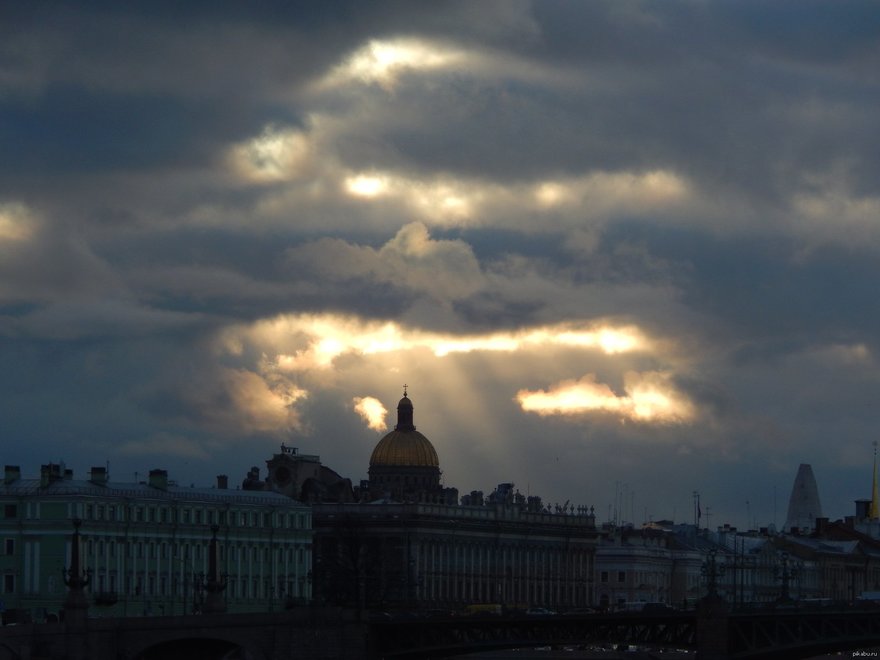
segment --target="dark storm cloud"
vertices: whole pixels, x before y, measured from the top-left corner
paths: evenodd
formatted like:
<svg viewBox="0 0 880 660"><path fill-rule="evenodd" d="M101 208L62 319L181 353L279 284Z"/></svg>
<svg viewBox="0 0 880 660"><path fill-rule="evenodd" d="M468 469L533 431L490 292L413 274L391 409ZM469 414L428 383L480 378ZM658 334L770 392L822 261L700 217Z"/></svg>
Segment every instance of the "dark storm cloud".
<svg viewBox="0 0 880 660"><path fill-rule="evenodd" d="M0 171L18 176L28 172L52 175L67 173L86 174L93 171L150 169L162 166L192 166L204 162L210 154L209 144L212 131L217 131L225 138L245 135L244 126L236 127L213 108L214 103L168 96L128 94L95 91L67 85L52 85L45 89L39 98L8 102L1 109L5 121L0 130Z"/></svg>
<svg viewBox="0 0 880 660"><path fill-rule="evenodd" d="M8 459L29 470L72 451L130 474L174 460L185 482L228 471L235 481L285 438L348 476L362 478L374 436L351 409L353 397L376 396L392 411L402 382L413 382L419 427L436 443L449 485L487 490L508 479L553 501L608 502L617 480L658 503L656 518L689 511L691 490L698 487L737 523L746 473L765 502L753 509L769 519L772 485L785 492L799 462L825 462L836 515L843 515L876 419L877 289L878 134L880 14L872 2L610 2L280 3L256 7L242 3L29 3L0 9L0 386ZM697 411L688 423L636 421L611 408L550 417L525 412L515 401L518 390L551 392L559 383L593 383L619 405L633 383L664 383ZM507 349L513 333L568 323L637 328L647 339L632 352L545 344ZM490 346L446 355L433 343L461 338Z"/></svg>
<svg viewBox="0 0 880 660"><path fill-rule="evenodd" d="M880 283L880 268L874 251L829 245L804 254L799 244L788 238L743 237L723 239L701 231L665 228L649 225L620 224L604 235L603 251L613 251L616 244L633 242L645 245L652 255L675 267L672 275L688 306L715 319L739 348L734 354L744 359L779 355L819 344L835 342L864 342L875 346L880 328L880 311L870 302Z"/></svg>
<svg viewBox="0 0 880 660"><path fill-rule="evenodd" d="M793 188L804 184L802 172L823 172L836 161L845 160L857 183L864 185L877 170L878 139L871 108L877 103L877 17L867 4L851 8L824 3L814 11L792 6L769 12L776 29L764 27L757 34L751 29L763 21L764 6L738 4L721 7L684 2L647 5L631 3L537 3L533 8L542 38L509 46L515 52L526 53L572 77L570 84L539 84L501 77L492 80L472 79L459 72L437 75L442 82L427 80L395 93L402 106L419 109L410 116L429 117L434 130L422 131L418 124L399 118L375 127L406 164L431 171L452 170L505 180L551 172L577 173L594 169L648 169L668 166L719 189L783 205Z"/></svg>

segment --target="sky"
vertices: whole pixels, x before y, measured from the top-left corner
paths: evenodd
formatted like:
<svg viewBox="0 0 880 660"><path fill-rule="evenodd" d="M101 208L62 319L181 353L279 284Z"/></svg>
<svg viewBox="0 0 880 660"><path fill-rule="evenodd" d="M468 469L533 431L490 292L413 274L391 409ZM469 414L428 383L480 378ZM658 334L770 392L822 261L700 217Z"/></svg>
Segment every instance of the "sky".
<svg viewBox="0 0 880 660"><path fill-rule="evenodd" d="M405 384L414 406L415 425L437 448L445 486L489 492L501 481L552 503L594 506L598 520L692 522L696 490L704 525L782 526L798 465L812 464L826 517L853 515L853 500L870 497L874 442L880 438L880 130L880 9L875 2L798 0L719 2L697 0L570 2L561 0L400 2L4 3L0 11L0 428L4 461L35 477L41 464L62 461L79 477L109 463L111 480L132 481L159 467L181 484L209 485L222 473L235 485L287 443L356 482L366 478L371 450L393 424Z"/></svg>

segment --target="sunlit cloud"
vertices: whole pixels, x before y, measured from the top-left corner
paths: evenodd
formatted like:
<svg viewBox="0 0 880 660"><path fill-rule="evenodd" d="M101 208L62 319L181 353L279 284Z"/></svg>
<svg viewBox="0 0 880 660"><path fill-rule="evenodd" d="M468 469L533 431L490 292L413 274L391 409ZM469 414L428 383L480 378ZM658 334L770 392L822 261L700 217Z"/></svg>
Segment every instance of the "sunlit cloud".
<svg viewBox="0 0 880 660"><path fill-rule="evenodd" d="M387 409L378 399L368 396L366 397L355 397L352 402L354 411L364 420L369 428L376 431L384 431L387 427L386 421Z"/></svg>
<svg viewBox="0 0 880 660"><path fill-rule="evenodd" d="M369 84L377 84L387 90L393 89L401 75L412 72L453 68L462 66L467 61L467 52L452 46L423 39L407 38L389 40L370 40L329 73L319 85L321 87L338 87L354 82Z"/></svg>
<svg viewBox="0 0 880 660"><path fill-rule="evenodd" d="M435 300L455 300L468 298L485 286L485 276L470 245L459 239L433 239L424 223L415 222L402 226L392 238L378 249L367 245L356 245L340 239L325 238L299 245L287 251L287 265L293 272L305 270L314 276L337 282L356 281L363 283L368 281L411 290Z"/></svg>
<svg viewBox="0 0 880 660"><path fill-rule="evenodd" d="M245 142L236 145L230 150L229 159L234 170L247 180L258 183L267 183L288 180L299 175L310 157L311 147L308 139L301 131L269 125L264 128L261 134Z"/></svg>
<svg viewBox="0 0 880 660"><path fill-rule="evenodd" d="M624 212L667 209L692 198L692 187L685 178L671 171L658 170L644 173L622 172L595 172L579 178L502 186L491 182L447 176L428 180L401 175L391 171L351 173L342 180L342 189L346 195L371 202L394 201L402 204L419 217L438 222L478 222L507 208L519 211L525 209L540 213L551 211L584 214L594 217Z"/></svg>
<svg viewBox="0 0 880 660"><path fill-rule="evenodd" d="M353 173L343 178L342 185L343 192L352 197L373 201L384 199L398 202L409 208L418 217L439 221L461 221L473 218L478 212L482 203L504 194L502 187L489 184L446 177L426 180L403 176L392 172L375 172L373 173Z"/></svg>
<svg viewBox="0 0 880 660"><path fill-rule="evenodd" d="M377 322L365 321L355 317L327 314L303 314L299 315L284 315L225 333L223 340L230 352L241 351L242 336L265 352L274 351L276 367L282 371L290 372L330 368L335 360L345 355L375 355L401 351L426 350L441 358L457 353L534 351L554 347L596 350L609 355L651 349L654 342L634 325L617 326L607 322L555 324L513 331L461 335L416 330L392 321Z"/></svg>
<svg viewBox="0 0 880 660"><path fill-rule="evenodd" d="M389 187L387 179L382 177L362 175L347 177L344 181L344 186L347 192L352 195L358 197L365 197L369 198L378 196L387 192Z"/></svg>
<svg viewBox="0 0 880 660"><path fill-rule="evenodd" d="M696 408L689 398L675 388L668 374L657 372L640 373L631 371L624 376L625 395L619 396L606 384L597 382L594 374L589 374L578 380L562 381L551 389L534 391L520 390L515 397L522 410L544 416L579 416L595 413L609 413L631 421L650 423L685 423L696 417Z"/></svg>
<svg viewBox="0 0 880 660"><path fill-rule="evenodd" d="M532 195L537 206L544 209L559 208L589 204L592 210L641 209L649 205L667 205L683 201L692 194L691 187L687 180L675 172L664 170L656 170L642 173L626 171L618 172L594 172L582 177L545 181L534 184Z"/></svg>
<svg viewBox="0 0 880 660"><path fill-rule="evenodd" d="M0 241L20 241L28 239L32 234L34 230L33 219L27 208L23 205L18 203L0 203Z"/></svg>
<svg viewBox="0 0 880 660"><path fill-rule="evenodd" d="M252 433L270 433L283 434L300 427L300 419L295 404L308 396L308 392L288 379L281 377L271 369L264 369L259 373L246 369L227 369L219 370L214 382L203 391L190 392L188 396L191 407L198 411L206 426L225 432Z"/></svg>

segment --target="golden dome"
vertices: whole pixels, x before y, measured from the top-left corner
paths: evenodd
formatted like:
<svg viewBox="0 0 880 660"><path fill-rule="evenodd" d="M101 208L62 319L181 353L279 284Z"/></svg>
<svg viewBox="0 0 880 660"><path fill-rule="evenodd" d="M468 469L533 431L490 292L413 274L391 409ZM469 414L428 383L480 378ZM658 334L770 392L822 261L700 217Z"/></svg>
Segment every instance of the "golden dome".
<svg viewBox="0 0 880 660"><path fill-rule="evenodd" d="M398 422L394 430L385 435L374 448L370 460L370 467L379 466L410 466L439 468L439 461L436 451L431 443L424 435L417 431L413 421L413 406L404 388L404 395L397 405L398 417Z"/></svg>
<svg viewBox="0 0 880 660"><path fill-rule="evenodd" d="M430 441L421 433L413 429L408 431L394 430L385 435L374 448L369 462L370 467L379 466L412 466L439 467L439 461L437 453Z"/></svg>

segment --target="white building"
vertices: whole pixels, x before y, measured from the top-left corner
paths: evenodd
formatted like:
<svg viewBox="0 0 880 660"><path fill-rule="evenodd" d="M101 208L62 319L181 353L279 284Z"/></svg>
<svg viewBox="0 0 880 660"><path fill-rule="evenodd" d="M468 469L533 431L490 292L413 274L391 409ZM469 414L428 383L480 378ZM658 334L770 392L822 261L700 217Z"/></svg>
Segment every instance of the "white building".
<svg viewBox="0 0 880 660"><path fill-rule="evenodd" d="M29 612L36 620L59 610L66 594L62 571L69 566L74 518L81 520L81 561L90 574L88 593L91 616L170 615L198 611L203 601L211 538L216 534L219 553L219 571L226 576L225 600L227 612L265 611L283 607L285 603L310 600L312 535L310 508L281 494L267 491L228 490L223 476L214 488L181 487L168 480L165 470L152 470L146 483L113 482L103 467L92 468L88 480L77 479L60 464L43 465L39 478L22 478L18 466L7 466L0 492L3 516L0 520L2 595L5 608Z"/></svg>

